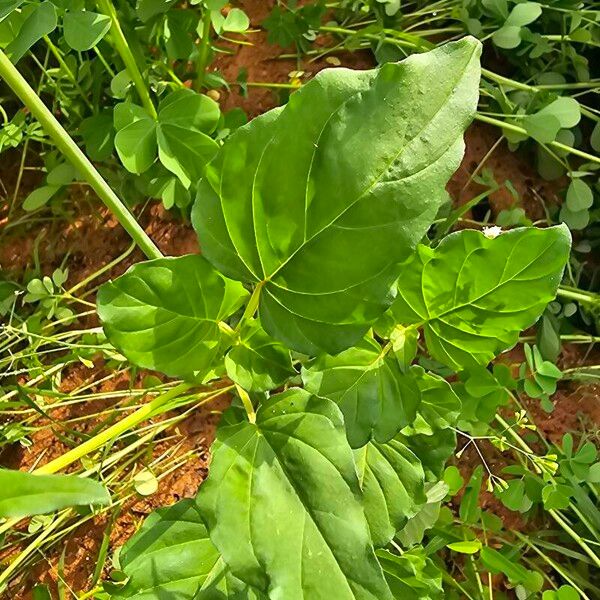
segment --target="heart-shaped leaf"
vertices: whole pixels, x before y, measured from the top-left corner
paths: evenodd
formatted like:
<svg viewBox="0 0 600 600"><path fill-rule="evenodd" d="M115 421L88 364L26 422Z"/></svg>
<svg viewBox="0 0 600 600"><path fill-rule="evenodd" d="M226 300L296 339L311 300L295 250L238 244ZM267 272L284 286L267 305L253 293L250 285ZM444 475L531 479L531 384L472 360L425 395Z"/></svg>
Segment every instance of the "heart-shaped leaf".
<svg viewBox="0 0 600 600"><path fill-rule="evenodd" d="M409 518L413 517L426 502L424 487L424 471L418 458L399 440L394 439L384 444L370 442L354 453L364 498L363 503L373 542L375 547L386 547L398 530L404 526Z"/></svg>
<svg viewBox="0 0 600 600"><path fill-rule="evenodd" d="M221 338L219 322L227 318L240 307L248 294L241 285L218 274L205 259L197 254L182 257L158 259L136 264L120 277L102 286L98 295L98 312L108 339L131 361L138 366L154 369L172 376L188 376L208 369L217 351Z"/></svg>
<svg viewBox="0 0 600 600"><path fill-rule="evenodd" d="M359 499L361 494L352 452L346 440L341 413L333 401L316 397L301 389L291 389L267 400L259 407L255 424L226 420L218 430L208 479L202 485L197 499L212 540L233 573L246 582L268 592L269 596L294 600L309 597L313 600L392 600L374 553L364 512ZM290 570L291 563L302 567Z"/></svg>
<svg viewBox="0 0 600 600"><path fill-rule="evenodd" d="M349 444L354 448L361 448L372 438L382 443L390 440L404 427L413 422L421 398L414 378L403 374L396 358L389 352L384 352L381 347L375 340L366 338L356 346L345 351L336 356L323 355L314 360L302 373L304 385L311 392L335 401L343 412Z"/></svg>
<svg viewBox="0 0 600 600"><path fill-rule="evenodd" d="M200 185L192 219L207 259L229 276L261 286L259 313L265 330L294 349L307 354L336 353L355 343L390 303L390 283L398 273L398 266L426 231L446 195L444 187L463 155L462 133L474 115L478 92L480 43L470 37L437 49L373 71L325 70L292 96L286 107L254 121L236 131L225 143Z"/></svg>
<svg viewBox="0 0 600 600"><path fill-rule="evenodd" d="M398 295L391 310L398 323L423 326L428 349L435 359L457 370L471 365L486 364L502 351L517 343L519 332L533 324L556 294L569 253L570 239L568 228L563 225L545 229L515 229L492 239L475 230L464 230L447 236L436 249L420 246L413 260L404 266L399 278Z"/></svg>

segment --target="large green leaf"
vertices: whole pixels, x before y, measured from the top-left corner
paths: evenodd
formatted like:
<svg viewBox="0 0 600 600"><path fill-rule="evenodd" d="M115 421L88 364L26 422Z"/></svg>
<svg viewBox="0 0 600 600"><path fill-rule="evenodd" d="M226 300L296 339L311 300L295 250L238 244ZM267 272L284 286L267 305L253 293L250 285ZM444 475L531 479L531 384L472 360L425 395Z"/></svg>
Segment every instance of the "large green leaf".
<svg viewBox="0 0 600 600"><path fill-rule="evenodd" d="M18 518L47 513L73 506L80 506L96 504L105 505L110 503L110 497L105 487L98 482L76 476L62 475L38 475L14 470L0 469L0 518Z"/></svg>
<svg viewBox="0 0 600 600"><path fill-rule="evenodd" d="M414 378L403 374L396 358L390 353L384 352L379 344L373 339L365 338L355 347L348 349L336 356L322 355L311 362L302 374L305 387L311 392L335 401L340 407L344 416L349 443L354 448L363 447L372 437L379 442L386 442L393 438L401 429L413 422L420 399L420 395Z"/></svg>
<svg viewBox="0 0 600 600"><path fill-rule="evenodd" d="M399 440L394 439L384 444L370 442L354 453L364 498L363 503L374 546L379 547L387 546L398 530L404 526L409 518L413 517L426 502L424 487L424 473L419 459Z"/></svg>
<svg viewBox="0 0 600 600"><path fill-rule="evenodd" d="M514 345L520 332L534 323L555 295L569 254L570 236L568 228L562 225L546 229L522 228L506 232L493 239L476 230L465 230L449 235L434 249L420 245L413 260L404 265L399 277L398 294L391 311L398 323L423 326L429 352L439 361L457 370L469 365L486 364L502 351Z"/></svg>
<svg viewBox="0 0 600 600"><path fill-rule="evenodd" d="M275 389L296 373L293 368L289 350L265 333L255 319L247 323L240 336L225 358L225 365L228 377L247 391L266 391Z"/></svg>
<svg viewBox="0 0 600 600"><path fill-rule="evenodd" d="M16 64L32 46L46 35L52 32L57 26L57 18L56 9L53 3L49 1L44 1L37 5L23 23L17 35L6 48L5 52L12 62Z"/></svg>
<svg viewBox="0 0 600 600"><path fill-rule="evenodd" d="M126 585L112 593L112 597L139 600L223 600L227 599L238 600L259 598L258 593L253 591L245 584L231 575L209 537L194 500L186 499L170 507L158 509L147 518L140 529L123 547L119 555L120 568L128 577Z"/></svg>
<svg viewBox="0 0 600 600"><path fill-rule="evenodd" d="M262 286L259 310L264 329L293 349L307 354L336 353L354 344L389 305L391 282L398 274L398 263L404 261L427 230L446 195L444 186L460 162L463 152L462 136L475 111L478 91L480 43L470 37L374 71L325 70L292 96L284 109L251 122L228 138L200 186L192 218L206 257L228 276Z"/></svg>
<svg viewBox="0 0 600 600"><path fill-rule="evenodd" d="M217 351L221 338L219 322L227 318L240 307L247 295L241 284L224 278L200 255L189 255L183 257L158 259L136 264L120 277L102 286L98 295L98 312L108 338L114 346L136 365L157 370L172 376L188 376L208 369Z"/></svg>
<svg viewBox="0 0 600 600"><path fill-rule="evenodd" d="M199 489L198 502L212 540L233 573L246 582L269 592L269 597L286 599L387 600L391 598L380 567L376 560L360 498L361 493L351 450L346 440L341 412L333 401L313 396L304 390L295 388L272 397L262 404L257 414L256 423L227 421L219 427L208 478Z"/></svg>
<svg viewBox="0 0 600 600"><path fill-rule="evenodd" d="M24 2L24 0L0 0L0 22L8 16Z"/></svg>

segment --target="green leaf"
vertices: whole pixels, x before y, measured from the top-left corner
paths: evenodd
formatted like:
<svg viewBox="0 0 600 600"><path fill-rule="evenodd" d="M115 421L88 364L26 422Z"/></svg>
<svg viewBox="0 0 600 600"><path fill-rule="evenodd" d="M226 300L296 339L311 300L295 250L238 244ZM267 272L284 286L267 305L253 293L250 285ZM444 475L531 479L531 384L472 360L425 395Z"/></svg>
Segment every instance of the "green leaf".
<svg viewBox="0 0 600 600"><path fill-rule="evenodd" d="M23 209L28 212L36 210L46 205L60 188L60 186L50 185L42 186L35 189L27 196L23 202Z"/></svg>
<svg viewBox="0 0 600 600"><path fill-rule="evenodd" d="M121 129L117 128L117 132L115 136L114 142L116 150L123 165L129 172L136 174L140 174L147 170L155 161L157 155L156 122L148 115L144 113L144 117L136 119ZM117 124L118 115L120 111L118 110L121 105L118 105L115 110L115 124Z"/></svg>
<svg viewBox="0 0 600 600"><path fill-rule="evenodd" d="M404 444L419 458L424 469L427 479L436 481L440 479L445 466L448 460L454 453L456 446L456 433L450 428L436 429L429 434L419 434L403 435Z"/></svg>
<svg viewBox="0 0 600 600"><path fill-rule="evenodd" d="M471 37L372 71L324 70L294 94L286 106L251 122L228 138L200 184L192 219L206 258L231 278L261 285L259 315L266 332L304 354L337 353L357 342L389 304L391 283L397 276L399 262L405 259L429 227L439 206L446 200L445 184L460 162L463 152L462 133L474 114L478 90L480 44Z"/></svg>
<svg viewBox="0 0 600 600"><path fill-rule="evenodd" d="M569 185L566 196L566 205L570 212L577 212L591 208L593 204L593 193L591 188L581 179L573 179Z"/></svg>
<svg viewBox="0 0 600 600"><path fill-rule="evenodd" d="M424 472L418 457L403 444L400 439L381 444L370 442L362 448L354 452L360 482L363 493L363 505L373 541L374 547L386 547L398 530L404 527L408 519L414 517L427 500L424 489Z"/></svg>
<svg viewBox="0 0 600 600"><path fill-rule="evenodd" d="M136 7L136 12L141 21L145 23L155 16L167 12L173 4L175 4L176 0L138 0Z"/></svg>
<svg viewBox="0 0 600 600"><path fill-rule="evenodd" d="M542 498L545 510L563 510L568 508L570 503L570 498L572 494L570 486L559 484L547 484L542 490Z"/></svg>
<svg viewBox="0 0 600 600"><path fill-rule="evenodd" d="M470 555L475 554L481 550L482 545L480 540L472 540L468 541L463 541L447 544L447 547L451 550L455 552L466 554Z"/></svg>
<svg viewBox="0 0 600 600"><path fill-rule="evenodd" d="M442 573L429 557L422 548L416 548L399 556L386 550L378 550L377 555L393 595L398 600L408 599L413 600L435 600L444 598L444 591L442 585Z"/></svg>
<svg viewBox="0 0 600 600"><path fill-rule="evenodd" d="M538 586L541 577L538 573L528 570L516 561L510 559L496 550L488 547L483 547L480 555L483 565L493 573L502 573L508 577L509 581L515 585L522 584L530 588L539 590L542 585Z"/></svg>
<svg viewBox="0 0 600 600"><path fill-rule="evenodd" d="M228 13L223 23L222 28L224 31L231 32L244 32L250 27L250 20L244 11L238 8L232 8Z"/></svg>
<svg viewBox="0 0 600 600"><path fill-rule="evenodd" d="M525 512L531 508L532 504L531 500L527 496L525 490L525 482L521 479L513 479L507 482L507 488L495 493L498 497L507 508L513 511Z"/></svg>
<svg viewBox="0 0 600 600"><path fill-rule="evenodd" d="M535 114L525 116L522 122L529 136L541 143L549 143L555 141L558 133L561 128L559 119L555 115L535 113Z"/></svg>
<svg viewBox="0 0 600 600"><path fill-rule="evenodd" d="M89 117L82 121L79 130L81 136L85 145L86 153L91 160L99 161L103 161L111 156L114 145L114 140L115 134L113 126L113 117L111 111L102 111L100 114Z"/></svg>
<svg viewBox="0 0 600 600"><path fill-rule="evenodd" d="M54 30L57 26L57 17L56 10L53 3L49 1L45 1L37 5L24 22L16 36L6 48L5 53L15 65L35 43Z"/></svg>
<svg viewBox="0 0 600 600"><path fill-rule="evenodd" d="M565 223L569 229L577 231L585 229L590 221L590 215L588 210L572 211L564 204L561 208L559 216L561 222Z"/></svg>
<svg viewBox="0 0 600 600"><path fill-rule="evenodd" d="M598 153L600 153L600 121L597 121L590 137L590 143L593 149Z"/></svg>
<svg viewBox="0 0 600 600"><path fill-rule="evenodd" d="M517 26L521 27L529 24L535 21L542 13L542 7L536 2L522 2L514 6L507 18L505 24L511 26Z"/></svg>
<svg viewBox="0 0 600 600"><path fill-rule="evenodd" d="M292 365L290 353L282 344L274 340L263 331L257 321L253 320L247 323L238 342L234 345L225 358L225 365L228 377L234 382L246 390L259 392L275 389L296 373Z"/></svg>
<svg viewBox="0 0 600 600"><path fill-rule="evenodd" d="M473 524L479 520L481 513L481 509L479 506L479 495L483 479L483 468L480 464L474 470L466 487L460 504L459 511L460 519L467 524Z"/></svg>
<svg viewBox="0 0 600 600"><path fill-rule="evenodd" d="M0 0L0 22L4 20L8 16L22 4L23 4L24 0Z"/></svg>
<svg viewBox="0 0 600 600"><path fill-rule="evenodd" d="M402 530L396 536L399 542L405 547L410 547L421 542L426 531L433 527L437 521L440 513L441 503L446 496L449 488L445 482L440 481L435 484L429 486L426 492L427 502L419 511L415 516L411 518Z"/></svg>
<svg viewBox="0 0 600 600"><path fill-rule="evenodd" d="M90 49L97 45L100 40L104 37L111 27L111 21L109 16L104 15L89 11L78 10L74 11L68 11L65 15L63 21L63 31L66 43L73 49L79 51L85 51Z"/></svg>
<svg viewBox="0 0 600 600"><path fill-rule="evenodd" d="M62 475L38 475L14 470L0 469L0 518L17 518L48 513L70 507L96 504L105 505L110 503L110 497L105 487L98 482L76 476Z"/></svg>
<svg viewBox="0 0 600 600"><path fill-rule="evenodd" d="M547 117L551 116L556 118L560 124L560 127L564 129L569 129L577 125L581 118L581 111L579 103L575 98L567 97L559 97L550 104L539 111L535 114Z"/></svg>
<svg viewBox="0 0 600 600"><path fill-rule="evenodd" d="M333 401L316 397L301 389L291 389L268 399L259 407L255 424L225 420L218 429L209 475L201 487L197 501L213 542L234 574L251 585L269 592L269 596L291 599L392 600L371 544L368 527L360 501L360 490L352 453L345 436L342 415ZM290 561L303 568L290 568Z"/></svg>
<svg viewBox="0 0 600 600"><path fill-rule="evenodd" d="M208 134L214 130L220 117L219 106L207 96L185 89L181 89L167 96L159 105L157 134L159 158L161 163L178 177L186 189L203 175L205 165L213 158L219 146Z"/></svg>
<svg viewBox="0 0 600 600"><path fill-rule="evenodd" d="M476 364L485 365L502 351L513 346L517 342L519 333L535 322L547 304L555 296L570 249L570 233L564 225L545 229L516 229L503 233L494 240L475 230L465 230L449 235L434 249L420 245L412 261L404 265L399 277L398 296L391 310L398 323L423 325L428 350L435 359L457 370Z"/></svg>
<svg viewBox="0 0 600 600"><path fill-rule="evenodd" d="M389 441L404 427L410 424L414 420L419 402L419 391L413 378L403 374L396 359L385 353L374 339L365 338L357 346L344 351L336 356L322 355L314 360L301 372L305 388L313 393L331 399L338 404L344 416L349 444L354 448L362 447L372 438L383 443Z"/></svg>
<svg viewBox="0 0 600 600"><path fill-rule="evenodd" d="M521 27L513 25L505 25L493 33L492 38L495 45L504 49L512 49L518 47L521 42Z"/></svg>
<svg viewBox="0 0 600 600"><path fill-rule="evenodd" d="M248 295L239 283L228 280L215 271L205 259L197 254L182 257L157 259L134 265L124 275L102 286L98 295L98 313L109 341L131 361L138 366L157 370L172 376L188 376L208 369L216 355L221 337L218 323L236 311Z"/></svg>
<svg viewBox="0 0 600 600"><path fill-rule="evenodd" d="M114 120L117 131L115 138L115 146L122 162L129 171L137 174L144 173L154 162L158 154L161 163L179 178L182 184L187 188L198 180L203 173L206 163L210 161L218 148L217 144L208 134L214 131L220 117L219 107L212 99L187 89L182 89L169 94L159 105L157 122L145 112L143 108L128 102L117 105L114 112Z"/></svg>
<svg viewBox="0 0 600 600"><path fill-rule="evenodd" d="M189 498L167 508L161 508L150 514L138 532L128 540L119 553L120 567L128 578L125 586L112 592L111 597L139 600L159 600L163 598L174 600L190 600L194 598L221 598L219 591L249 591L247 586L232 576L226 568L218 552L210 540L194 501ZM257 596L239 596L239 600L259 597Z"/></svg>
<svg viewBox="0 0 600 600"><path fill-rule="evenodd" d="M414 433L422 434L428 436L435 435L436 430L448 428L455 425L461 409L461 402L449 383L441 377L424 371L421 366L413 366L409 372L415 380L419 389L420 399L417 418L409 429Z"/></svg>

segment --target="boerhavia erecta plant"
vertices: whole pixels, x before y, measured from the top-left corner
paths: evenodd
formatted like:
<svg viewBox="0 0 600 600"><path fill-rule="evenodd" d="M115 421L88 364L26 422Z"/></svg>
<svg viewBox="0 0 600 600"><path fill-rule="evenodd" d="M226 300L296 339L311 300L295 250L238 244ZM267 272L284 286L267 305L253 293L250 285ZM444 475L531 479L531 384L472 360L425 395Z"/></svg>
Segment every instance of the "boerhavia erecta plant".
<svg viewBox="0 0 600 600"><path fill-rule="evenodd" d="M418 546L400 556L395 548L417 544L421 510L441 499L435 485L457 443L453 427L462 407L449 382L413 363L420 331L431 358L455 371L486 364L516 343L520 331L532 325L555 295L569 254L570 239L567 227L515 229L493 238L473 229L452 233L431 248L425 236L447 196L444 187L463 157L463 134L474 115L478 99L480 43L470 37L368 72L328 68L291 96L289 103L254 120L228 137L200 181L192 218L203 254L157 259L138 264L100 290L97 307L108 338L132 363L203 384L224 374L236 384L237 398L222 418L212 450L210 472L196 498L153 513L120 553L120 566L129 580L113 594L120 598L251 598L372 599L441 597L438 569Z"/></svg>

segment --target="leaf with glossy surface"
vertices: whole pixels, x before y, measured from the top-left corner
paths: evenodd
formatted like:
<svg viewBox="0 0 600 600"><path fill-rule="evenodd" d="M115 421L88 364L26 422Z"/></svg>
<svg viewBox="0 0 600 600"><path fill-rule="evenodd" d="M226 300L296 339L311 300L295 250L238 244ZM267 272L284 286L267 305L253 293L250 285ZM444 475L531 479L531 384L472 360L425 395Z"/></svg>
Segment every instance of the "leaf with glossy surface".
<svg viewBox="0 0 600 600"><path fill-rule="evenodd" d="M336 353L354 344L389 305L391 283L397 274L399 262L405 259L428 228L446 196L444 186L460 162L463 152L462 133L474 115L478 93L480 44L471 37L372 71L325 70L294 94L285 107L237 130L225 143L200 184L192 220L206 257L228 276L262 286L259 310L263 327L272 336L285 342L290 348L306 354Z"/></svg>
<svg viewBox="0 0 600 600"><path fill-rule="evenodd" d="M247 391L266 391L275 389L296 373L293 368L290 353L283 345L266 334L257 321L253 320L246 324L238 342L231 349L225 358L225 365L228 377Z"/></svg>
<svg viewBox="0 0 600 600"><path fill-rule="evenodd" d="M66 12L63 21L63 31L66 43L73 49L79 51L85 51L90 49L97 45L100 40L104 37L111 27L111 22L110 17L95 12L79 10Z"/></svg>
<svg viewBox="0 0 600 600"><path fill-rule="evenodd" d="M398 530L404 526L409 518L413 517L426 502L424 487L424 473L419 459L398 439L394 439L384 444L370 442L362 448L354 452L363 495L363 503L374 546L379 547L387 546Z"/></svg>
<svg viewBox="0 0 600 600"><path fill-rule="evenodd" d="M150 514L140 529L123 547L119 555L120 568L129 577L124 587L112 593L112 597L139 600L197 600L204 599L219 600L229 598L240 600L260 597L230 574L209 537L194 501L189 498L167 508L161 508Z"/></svg>
<svg viewBox="0 0 600 600"><path fill-rule="evenodd" d="M329 398L338 404L344 415L348 440L352 448L361 448L372 438L381 443L389 441L404 427L410 424L414 420L420 399L418 388L413 378L404 375L396 358L389 353L384 353L380 345L373 339L365 338L358 345L335 356L322 355L311 362L302 372L303 381L306 389L318 395Z"/></svg>
<svg viewBox="0 0 600 600"><path fill-rule="evenodd" d="M420 246L413 260L404 266L399 278L398 295L391 310L398 323L423 325L428 350L435 359L456 370L473 365L485 365L501 352L511 347L517 342L519 333L533 324L556 294L570 250L570 235L567 227L563 225L545 229L523 228L503 233L494 240L475 230L465 230L449 235L434 249Z"/></svg>
<svg viewBox="0 0 600 600"><path fill-rule="evenodd" d="M313 396L305 390L294 388L270 398L259 407L255 424L225 420L218 431L208 478L201 487L197 500L213 541L231 570L239 578L260 589L268 589L269 596L294 600L309 597L313 600L391 600L390 594L372 548L367 522L359 499L361 494L351 449L346 440L341 412L333 401Z"/></svg>
<svg viewBox="0 0 600 600"><path fill-rule="evenodd" d="M218 323L228 317L240 307L248 294L240 284L224 278L200 255L189 255L183 257L157 259L134 265L124 275L102 286L98 295L98 313L109 341L136 365L157 370L171 376L188 376L209 368L217 351L221 337Z"/></svg>
<svg viewBox="0 0 600 600"><path fill-rule="evenodd" d="M110 495L104 486L93 480L67 475L38 475L14 470L0 469L0 518L22 518L28 516L43 514L74 506L97 505L105 505L110 503Z"/></svg>

